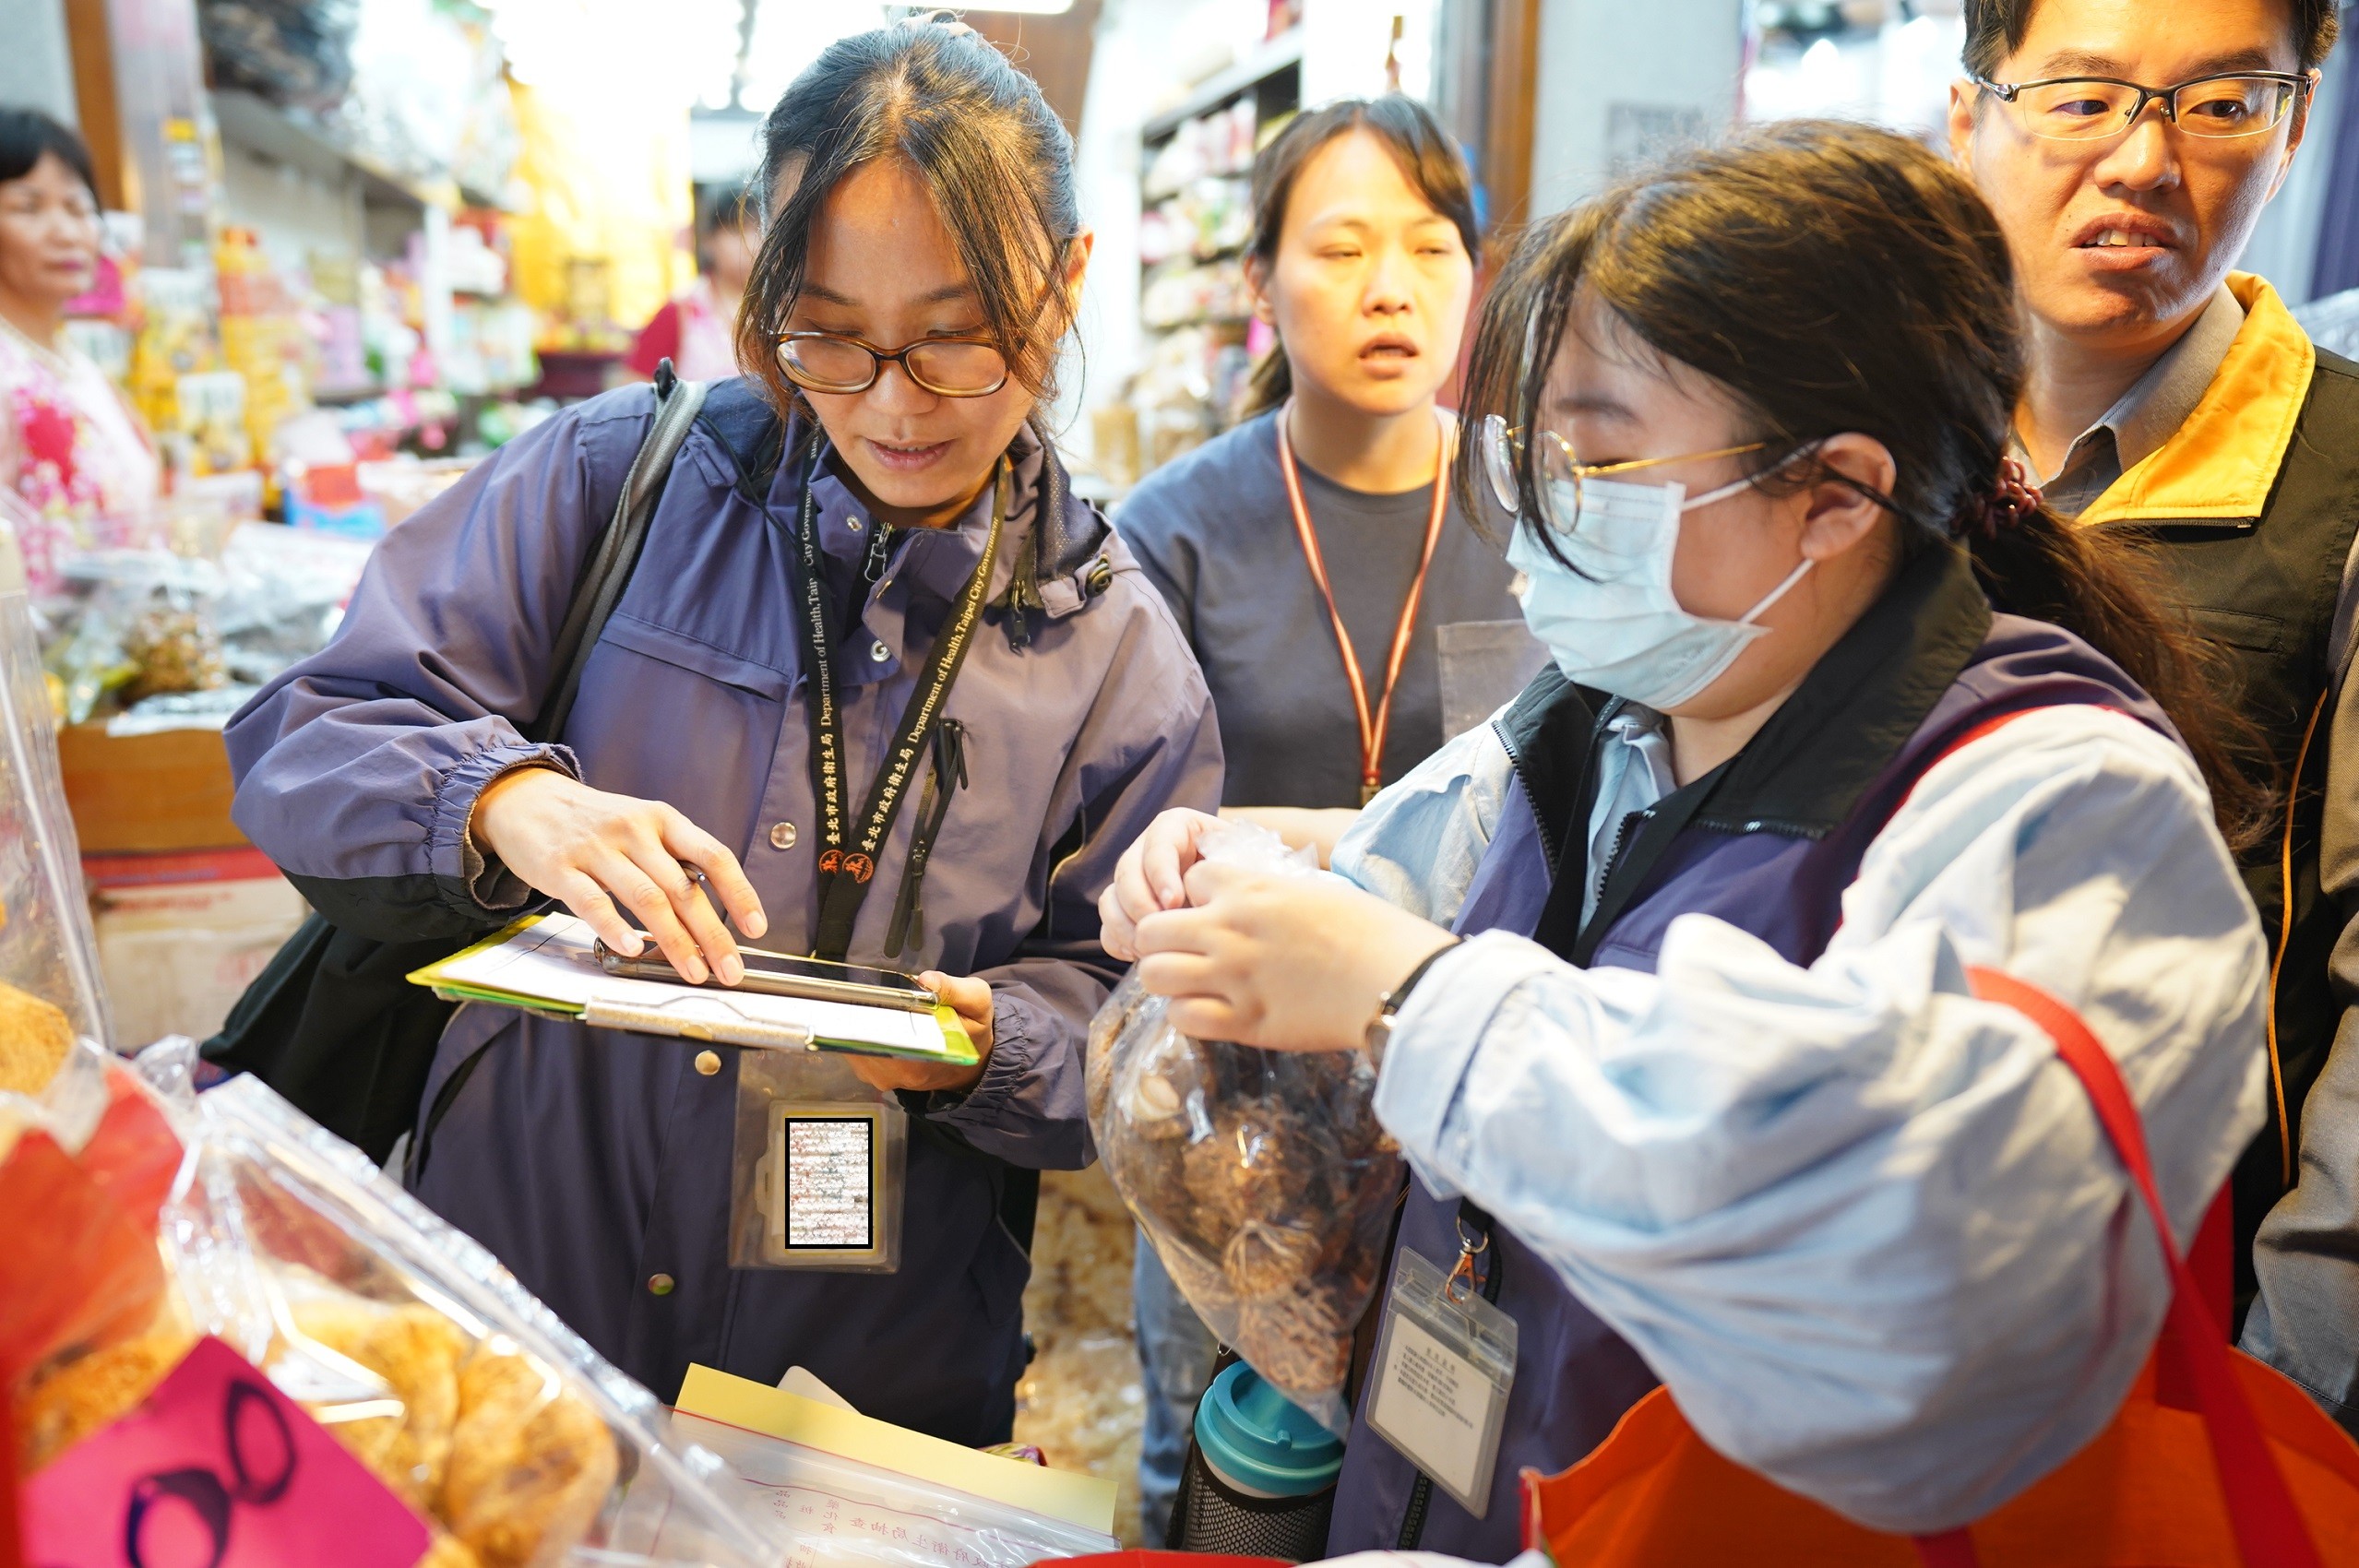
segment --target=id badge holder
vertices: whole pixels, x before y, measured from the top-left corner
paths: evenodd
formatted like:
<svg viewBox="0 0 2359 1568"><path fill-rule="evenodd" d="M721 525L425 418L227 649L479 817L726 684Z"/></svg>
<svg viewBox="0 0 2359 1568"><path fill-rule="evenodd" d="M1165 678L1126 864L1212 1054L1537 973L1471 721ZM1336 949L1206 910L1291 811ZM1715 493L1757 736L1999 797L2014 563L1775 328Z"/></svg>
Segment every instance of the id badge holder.
<svg viewBox="0 0 2359 1568"><path fill-rule="evenodd" d="M746 1050L739 1053L732 1186L731 1266L856 1273L892 1273L900 1267L909 1118L893 1096L861 1083L840 1056L823 1052Z"/></svg>
<svg viewBox="0 0 2359 1568"><path fill-rule="evenodd" d="M1455 1272L1448 1272L1409 1247L1398 1251L1369 1375L1367 1424L1476 1519L1486 1514L1518 1347L1518 1324L1475 1289L1468 1257Z"/></svg>

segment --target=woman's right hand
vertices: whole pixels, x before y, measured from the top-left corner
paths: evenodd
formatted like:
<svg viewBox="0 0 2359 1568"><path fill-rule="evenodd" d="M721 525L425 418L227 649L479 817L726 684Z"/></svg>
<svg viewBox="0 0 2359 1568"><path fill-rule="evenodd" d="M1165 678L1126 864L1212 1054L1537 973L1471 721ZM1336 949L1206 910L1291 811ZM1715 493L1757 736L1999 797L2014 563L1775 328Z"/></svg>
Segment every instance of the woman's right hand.
<svg viewBox="0 0 2359 1568"><path fill-rule="evenodd" d="M766 933L767 917L737 859L724 846L668 804L596 790L554 769L532 766L496 778L479 796L469 828L474 841L540 893L557 898L615 952L636 957L645 945L638 932L616 910L616 898L635 915L673 968L690 983L703 983L709 973L733 986L745 977L735 943L704 891L708 884L738 928L752 939Z"/></svg>
<svg viewBox="0 0 2359 1568"><path fill-rule="evenodd" d="M1220 824L1220 817L1190 809L1175 808L1162 813L1122 855L1111 883L1101 896L1102 944L1111 957L1133 962L1138 956L1135 942L1137 922L1150 914L1188 906L1185 877L1198 860L1201 836Z"/></svg>

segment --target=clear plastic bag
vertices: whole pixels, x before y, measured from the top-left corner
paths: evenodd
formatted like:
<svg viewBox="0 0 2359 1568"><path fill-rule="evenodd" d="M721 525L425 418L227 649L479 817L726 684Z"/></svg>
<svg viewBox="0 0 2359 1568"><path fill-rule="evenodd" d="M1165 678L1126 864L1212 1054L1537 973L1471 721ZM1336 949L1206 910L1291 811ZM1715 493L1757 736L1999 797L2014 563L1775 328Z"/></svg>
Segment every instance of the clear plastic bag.
<svg viewBox="0 0 2359 1568"><path fill-rule="evenodd" d="M36 643L35 624L20 555L12 533L0 528L0 1089L30 1094L42 1091L77 1037L109 1045L113 1038L81 879L78 848L61 778L51 703Z"/></svg>
<svg viewBox="0 0 2359 1568"><path fill-rule="evenodd" d="M723 1495L779 1526L797 1542L787 1568L837 1568L838 1564L874 1563L895 1568L938 1568L945 1562L970 1568L1025 1568L1032 1562L1117 1550L1118 1540L1089 1528L819 1450L676 1411L671 1419L673 1440L718 1453L730 1470ZM676 1549L678 1526L650 1520L649 1544L669 1551Z"/></svg>
<svg viewBox="0 0 2359 1568"><path fill-rule="evenodd" d="M87 720L111 696L128 706L151 695L212 691L227 683L227 671L214 611L224 583L220 566L210 560L176 555L166 550L125 550L84 552L68 559L65 571L72 596L53 609L57 629L47 660L66 687L66 719L75 724Z"/></svg>
<svg viewBox="0 0 2359 1568"><path fill-rule="evenodd" d="M1401 1180L1398 1146L1374 1116L1375 1073L1362 1053L1281 1053L1188 1038L1168 1026L1164 1000L1146 994L1134 974L1126 978L1091 1024L1088 1069L1089 1114L1101 1158L1174 1282L1210 1330L1302 1408L1340 1435L1351 1418L1343 1395L1354 1330L1378 1284L1390 1210ZM1206 836L1200 849L1206 860L1278 873L1317 874L1316 867L1261 827L1233 823Z"/></svg>
<svg viewBox="0 0 2359 1568"><path fill-rule="evenodd" d="M107 1150L135 1174L158 1163L123 1157L124 1148L161 1148L164 1182L111 1180L109 1190L133 1193L113 1219L147 1218L149 1264L161 1257L161 1289L144 1295L119 1283L137 1250L116 1247L89 1283L116 1301L105 1313L60 1311L44 1345L0 1335L0 1369L16 1372L20 1464L30 1472L137 1406L204 1335L218 1336L269 1376L435 1529L429 1568L547 1568L576 1562L765 1568L786 1556L786 1538L721 1501L717 1456L672 1443L659 1402L602 1360L477 1244L432 1216L351 1147L308 1121L255 1079L241 1077L198 1099L141 1087L113 1067L107 1114L79 1141L79 1162ZM38 1109L20 1099L0 1107L47 1137L18 1136L0 1165L0 1193L27 1178L27 1149L45 1162L30 1172L61 1186L53 1146L74 1141L64 1107L87 1087L69 1071ZM693 1556L649 1555L625 1543L624 1521L654 1509L696 1540ZM0 1214L0 1251L73 1252L40 1214ZM142 1056L150 1080L185 1085L188 1043Z"/></svg>

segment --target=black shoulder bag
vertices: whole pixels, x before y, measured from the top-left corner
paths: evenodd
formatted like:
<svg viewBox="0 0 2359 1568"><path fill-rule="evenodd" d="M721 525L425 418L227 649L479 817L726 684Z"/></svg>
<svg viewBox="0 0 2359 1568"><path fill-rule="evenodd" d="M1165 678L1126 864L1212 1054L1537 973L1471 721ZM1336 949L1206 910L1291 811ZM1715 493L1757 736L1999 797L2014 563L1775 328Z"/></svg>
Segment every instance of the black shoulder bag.
<svg viewBox="0 0 2359 1568"><path fill-rule="evenodd" d="M385 942L363 936L313 912L246 990L221 1028L201 1049L204 1058L229 1069L251 1073L317 1122L381 1162L413 1121L441 1034L456 1008L405 977L461 946L448 938ZM614 514L582 568L551 659L558 676L525 737L542 742L560 735L578 691L583 667L633 571L671 467L704 402L705 385L680 382L665 360L656 374L658 410L627 474ZM487 915L480 935L506 922Z"/></svg>

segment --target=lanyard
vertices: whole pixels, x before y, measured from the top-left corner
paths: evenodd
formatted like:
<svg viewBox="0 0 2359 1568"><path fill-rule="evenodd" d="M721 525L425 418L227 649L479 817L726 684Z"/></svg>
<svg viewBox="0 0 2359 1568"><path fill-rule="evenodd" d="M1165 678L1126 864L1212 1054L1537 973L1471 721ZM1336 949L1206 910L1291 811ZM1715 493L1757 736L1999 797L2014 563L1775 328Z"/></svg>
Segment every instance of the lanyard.
<svg viewBox="0 0 2359 1568"><path fill-rule="evenodd" d="M1361 746L1361 804L1364 806L1382 789L1382 765L1393 695L1412 638L1427 576L1443 530L1448 490L1448 450L1445 433L1434 488L1434 498L1420 560L1391 642L1381 695L1372 716L1364 676L1351 638L1340 614L1301 487L1287 430L1292 401L1281 410L1277 420L1278 452L1295 528L1313 578L1326 604L1354 703Z"/></svg>
<svg viewBox="0 0 2359 1568"><path fill-rule="evenodd" d="M861 814L857 838L847 839L843 794L846 766L816 526L817 449L816 442L798 522L797 541L804 610L804 652L816 700L806 702L814 738L812 766L820 809L823 848L817 864L820 906L814 956L839 962L846 956L855 920L875 874L876 862L918 760L923 755L982 613L1011 495L1012 467L1004 457L998 467L992 516L982 557L937 636Z"/></svg>

